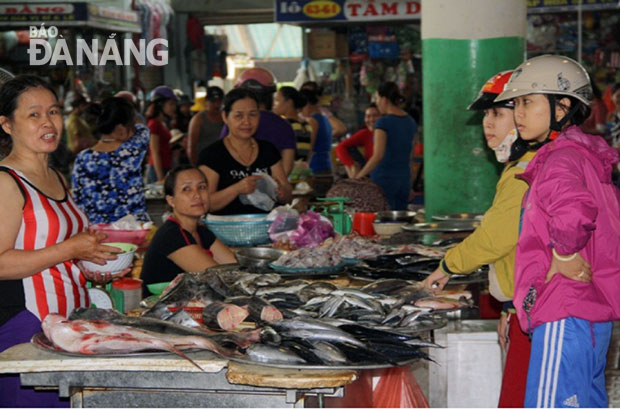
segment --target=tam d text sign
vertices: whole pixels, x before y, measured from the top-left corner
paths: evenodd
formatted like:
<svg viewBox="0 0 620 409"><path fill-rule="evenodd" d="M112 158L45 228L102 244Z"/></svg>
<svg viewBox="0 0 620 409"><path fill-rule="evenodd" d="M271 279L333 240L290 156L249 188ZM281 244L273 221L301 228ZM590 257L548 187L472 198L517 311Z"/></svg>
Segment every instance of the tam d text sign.
<svg viewBox="0 0 620 409"><path fill-rule="evenodd" d="M405 20L420 20L421 8L421 0L345 0L275 0L275 22L289 23L336 22L357 22Z"/></svg>

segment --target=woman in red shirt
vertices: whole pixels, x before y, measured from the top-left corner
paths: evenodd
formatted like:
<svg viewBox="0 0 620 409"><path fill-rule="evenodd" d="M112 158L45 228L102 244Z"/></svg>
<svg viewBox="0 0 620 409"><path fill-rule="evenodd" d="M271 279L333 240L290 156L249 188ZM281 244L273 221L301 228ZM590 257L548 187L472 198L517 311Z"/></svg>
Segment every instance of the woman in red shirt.
<svg viewBox="0 0 620 409"><path fill-rule="evenodd" d="M151 134L148 163L147 178L147 183L162 183L166 174L172 167L172 150L169 143L171 135L166 122L171 120L175 114L178 99L171 88L164 86L159 86L153 90L150 98L151 104L147 110L148 127Z"/></svg>
<svg viewBox="0 0 620 409"><path fill-rule="evenodd" d="M361 169L360 164L354 160L350 153L350 149L356 149L361 145L364 149L364 154L366 162L372 156L373 150L373 135L375 122L381 115L376 105L372 103L365 109L365 116L364 120L366 127L360 130L348 138L339 143L336 148L336 152L338 157L345 167L348 177L351 178Z"/></svg>

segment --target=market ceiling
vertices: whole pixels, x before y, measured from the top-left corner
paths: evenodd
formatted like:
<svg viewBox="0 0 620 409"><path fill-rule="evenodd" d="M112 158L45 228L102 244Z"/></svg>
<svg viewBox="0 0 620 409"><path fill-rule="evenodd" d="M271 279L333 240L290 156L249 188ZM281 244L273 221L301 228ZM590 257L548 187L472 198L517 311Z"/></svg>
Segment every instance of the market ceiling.
<svg viewBox="0 0 620 409"><path fill-rule="evenodd" d="M190 13L199 19L200 23L204 25L234 24L269 23L274 21L274 0L206 0L202 1L190 0L172 0L171 5L176 12L183 12Z"/></svg>

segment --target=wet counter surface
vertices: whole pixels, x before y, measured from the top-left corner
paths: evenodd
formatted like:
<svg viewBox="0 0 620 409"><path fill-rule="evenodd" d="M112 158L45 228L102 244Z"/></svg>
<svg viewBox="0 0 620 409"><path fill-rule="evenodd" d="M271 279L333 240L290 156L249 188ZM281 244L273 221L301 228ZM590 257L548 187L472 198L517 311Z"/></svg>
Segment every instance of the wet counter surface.
<svg viewBox="0 0 620 409"><path fill-rule="evenodd" d="M188 354L205 372L200 371L188 361L172 354L163 354L115 358L85 357L73 357L42 350L31 344L19 344L0 353L0 373L19 373L22 385L58 389L61 397L71 397L72 407L287 407L300 407L305 396L341 396L343 386L357 379L358 373L350 370L316 371L267 368L228 362L208 352L197 352Z"/></svg>

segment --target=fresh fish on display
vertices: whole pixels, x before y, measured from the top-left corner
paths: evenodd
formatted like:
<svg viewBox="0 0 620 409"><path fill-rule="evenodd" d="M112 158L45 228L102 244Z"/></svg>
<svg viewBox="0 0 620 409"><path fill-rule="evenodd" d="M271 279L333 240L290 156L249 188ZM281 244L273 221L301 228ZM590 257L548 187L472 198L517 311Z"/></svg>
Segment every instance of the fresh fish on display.
<svg viewBox="0 0 620 409"><path fill-rule="evenodd" d="M314 354L318 357L324 362L330 364L339 364L343 365L347 363L347 359L345 355L336 347L328 342L322 341L315 341L309 343L312 345Z"/></svg>
<svg viewBox="0 0 620 409"><path fill-rule="evenodd" d="M313 283L309 284L300 290L298 295L299 299L305 302L315 297L322 295L326 295L330 294L334 291L338 290L338 287L330 283L322 281L318 281Z"/></svg>
<svg viewBox="0 0 620 409"><path fill-rule="evenodd" d="M366 292L370 294L390 294L394 291L407 286L411 284L410 282L402 279L386 278L377 280L372 283L366 285L359 290Z"/></svg>
<svg viewBox="0 0 620 409"><path fill-rule="evenodd" d="M471 306L469 302L465 300L455 300L450 298L434 297L425 298L419 299L414 302L414 305L422 307L429 307L435 310L446 310L462 308Z"/></svg>
<svg viewBox="0 0 620 409"><path fill-rule="evenodd" d="M194 328L203 328L203 325L198 322L193 318L184 310L181 309L171 315L167 320L170 322L178 324L185 327Z"/></svg>
<svg viewBox="0 0 620 409"><path fill-rule="evenodd" d="M190 328L171 322L149 317L140 317L126 316L114 310L99 309L93 308L76 308L69 317L69 320L81 320L102 321L118 325L131 327L161 334L165 336L168 334L174 335L193 336L204 336L212 339L221 344L233 344L241 348L245 348L255 342L259 342L260 338L260 330L252 330L236 332L214 332L203 326L196 328Z"/></svg>
<svg viewBox="0 0 620 409"><path fill-rule="evenodd" d="M332 296L324 303L319 311L319 318L332 317L345 301L345 297L341 296Z"/></svg>
<svg viewBox="0 0 620 409"><path fill-rule="evenodd" d="M453 243L446 246L441 247L433 246L428 246L420 244L408 244L400 246L394 253L413 253L433 258L440 259L444 258L447 251L448 250L456 245L458 243Z"/></svg>
<svg viewBox="0 0 620 409"><path fill-rule="evenodd" d="M330 363L322 360L314 351L314 349L311 344L308 343L304 340L283 340L281 345L301 358L309 364L322 365Z"/></svg>
<svg viewBox="0 0 620 409"><path fill-rule="evenodd" d="M42 323L42 328L47 338L56 346L68 352L87 354L91 355L115 353L127 353L148 350L163 350L175 353L189 360L189 358L180 351L184 349L201 349L208 350L227 357L237 355L235 351L224 348L211 339L204 336L185 336L168 334L164 335L131 327L112 324L104 321L76 320L71 321L58 314L49 314Z"/></svg>
<svg viewBox="0 0 620 409"><path fill-rule="evenodd" d="M251 361L267 363L299 364L306 363L306 361L291 351L283 347L278 347L261 344L255 344L246 349L246 354Z"/></svg>
<svg viewBox="0 0 620 409"><path fill-rule="evenodd" d="M207 326L213 328L220 328L227 331L237 328L249 315L248 310L234 304L227 304L218 301L210 304L203 309L202 314L202 322Z"/></svg>
<svg viewBox="0 0 620 409"><path fill-rule="evenodd" d="M304 280L294 280L284 284L274 287L264 287L260 288L256 291L255 295L259 296L263 296L274 293L288 293L297 294L305 287L310 283Z"/></svg>
<svg viewBox="0 0 620 409"><path fill-rule="evenodd" d="M318 246L313 248L303 248L286 253L281 256L274 263L275 265L284 267L299 268L328 267L341 264L342 260L340 256L337 252L332 252L329 247Z"/></svg>
<svg viewBox="0 0 620 409"><path fill-rule="evenodd" d="M247 309L250 317L254 322L259 323L266 322L268 323L284 319L282 313L274 306L257 296L246 297L240 296L242 297L236 297L228 298L227 302Z"/></svg>

